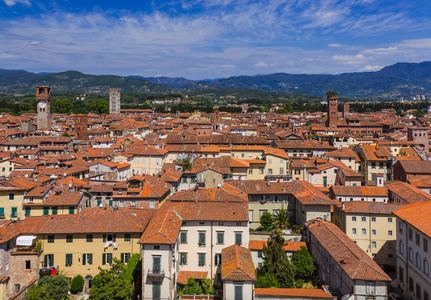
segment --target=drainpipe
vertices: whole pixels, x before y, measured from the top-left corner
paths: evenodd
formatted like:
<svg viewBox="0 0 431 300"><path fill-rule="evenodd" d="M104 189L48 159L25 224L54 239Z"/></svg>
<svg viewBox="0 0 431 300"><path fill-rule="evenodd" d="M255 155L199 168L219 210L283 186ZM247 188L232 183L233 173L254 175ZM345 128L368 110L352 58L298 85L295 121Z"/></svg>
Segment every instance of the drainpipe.
<svg viewBox="0 0 431 300"><path fill-rule="evenodd" d="M213 277L213 266L215 262L215 261L213 262L214 257L213 254L213 243L214 245L213 236L213 221L211 221L211 260L210 258L211 266L211 277Z"/></svg>

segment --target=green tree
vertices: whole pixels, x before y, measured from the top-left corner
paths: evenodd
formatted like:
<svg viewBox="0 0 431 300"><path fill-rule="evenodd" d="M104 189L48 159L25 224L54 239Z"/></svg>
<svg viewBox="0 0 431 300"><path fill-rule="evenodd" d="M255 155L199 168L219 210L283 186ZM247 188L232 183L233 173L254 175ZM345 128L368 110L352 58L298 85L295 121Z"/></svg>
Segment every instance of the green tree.
<svg viewBox="0 0 431 300"><path fill-rule="evenodd" d="M69 288L69 284L65 276L60 275L56 275L54 276L46 276L39 279L38 284L41 287L46 287L47 289L50 293L52 299L57 300L66 299L68 294Z"/></svg>
<svg viewBox="0 0 431 300"><path fill-rule="evenodd" d="M95 99L89 102L88 107L90 111L91 112L97 114L108 114L109 112L109 101L104 99L98 98L99 99Z"/></svg>
<svg viewBox="0 0 431 300"><path fill-rule="evenodd" d="M191 276L187 281L187 285L184 287L183 292L184 295L194 295L194 294L198 295L202 294L202 288L197 286L195 279L194 280Z"/></svg>
<svg viewBox="0 0 431 300"><path fill-rule="evenodd" d="M285 229L289 228L290 223L289 222L290 217L289 216L288 210L286 209L280 208L282 209L278 209L274 212L273 221L273 222L276 228L281 229Z"/></svg>
<svg viewBox="0 0 431 300"><path fill-rule="evenodd" d="M42 286L32 285L28 290L26 294L24 299L29 300L52 300L51 294L47 287L46 286Z"/></svg>
<svg viewBox="0 0 431 300"><path fill-rule="evenodd" d="M275 230L270 236L267 243L267 246L264 245L263 250L263 271L267 273L275 274L278 280L280 287L286 288L290 288L294 286L295 270L287 257L284 250L286 243L284 239L281 235L281 230Z"/></svg>
<svg viewBox="0 0 431 300"><path fill-rule="evenodd" d="M202 286L205 295L213 295L214 293L214 289L212 280L210 278L206 278L202 280Z"/></svg>
<svg viewBox="0 0 431 300"><path fill-rule="evenodd" d="M292 258L292 262L294 266L297 276L303 279L308 279L313 275L316 270L316 266L315 265L314 260L307 248L303 246L301 246L300 250L297 251L293 254Z"/></svg>
<svg viewBox="0 0 431 300"><path fill-rule="evenodd" d="M82 291L84 286L85 281L84 280L83 276L79 275L77 275L72 279L71 284L71 293L76 294Z"/></svg>
<svg viewBox="0 0 431 300"><path fill-rule="evenodd" d="M266 211L261 215L260 219L260 223L263 231L268 231L272 229L273 224L273 220L272 215L268 212Z"/></svg>
<svg viewBox="0 0 431 300"><path fill-rule="evenodd" d="M256 272L256 278L255 287L258 288L279 288L279 285L277 277L272 273L266 273Z"/></svg>
<svg viewBox="0 0 431 300"><path fill-rule="evenodd" d="M131 298L133 291L133 287L130 281L126 279L126 275L125 274L126 268L125 264L118 259L114 258L110 269L101 269L99 266L99 274L96 275L92 281L92 286L90 290L90 295L89 299L103 300L108 299L118 300L129 299Z"/></svg>
<svg viewBox="0 0 431 300"><path fill-rule="evenodd" d="M127 263L127 265L125 273L126 280L133 282L134 278L137 276L140 269L139 267L140 259L140 254L138 253L134 253L129 259Z"/></svg>
<svg viewBox="0 0 431 300"><path fill-rule="evenodd" d="M54 113L65 114L69 114L72 112L73 106L72 102L70 99L66 98L62 98L52 102L52 110Z"/></svg>

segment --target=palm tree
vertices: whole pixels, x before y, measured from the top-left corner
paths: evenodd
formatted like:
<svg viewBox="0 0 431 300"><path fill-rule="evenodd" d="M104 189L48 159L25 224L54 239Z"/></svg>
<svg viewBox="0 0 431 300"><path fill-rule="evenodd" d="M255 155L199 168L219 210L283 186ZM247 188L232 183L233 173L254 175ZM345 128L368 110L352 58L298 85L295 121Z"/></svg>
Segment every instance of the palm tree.
<svg viewBox="0 0 431 300"><path fill-rule="evenodd" d="M273 221L276 228L282 229L286 229L290 227L289 218L290 220L289 214L287 209L283 209L283 208L275 211L273 217Z"/></svg>

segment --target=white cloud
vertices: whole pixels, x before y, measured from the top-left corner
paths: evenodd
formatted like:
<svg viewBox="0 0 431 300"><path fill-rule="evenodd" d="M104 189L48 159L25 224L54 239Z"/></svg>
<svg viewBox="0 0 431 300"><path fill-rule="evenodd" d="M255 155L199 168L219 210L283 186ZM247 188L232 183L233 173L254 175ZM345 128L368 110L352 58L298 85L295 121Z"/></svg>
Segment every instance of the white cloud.
<svg viewBox="0 0 431 300"><path fill-rule="evenodd" d="M374 65L366 65L366 66L360 69L360 71L363 71L368 72L381 70L384 66Z"/></svg>
<svg viewBox="0 0 431 300"><path fill-rule="evenodd" d="M261 62L257 62L256 64L253 64L257 67L266 67L269 65L267 63L263 62L259 61Z"/></svg>
<svg viewBox="0 0 431 300"><path fill-rule="evenodd" d="M28 6L31 6L31 4L30 0L4 0L2 1L6 3L5 4L9 6L13 6L17 4L18 3L24 4Z"/></svg>
<svg viewBox="0 0 431 300"><path fill-rule="evenodd" d="M364 50L363 53L382 54L387 54L394 51L398 50L398 47L396 46L390 46L386 48L382 48L368 49Z"/></svg>
<svg viewBox="0 0 431 300"><path fill-rule="evenodd" d="M406 40L400 43L400 46L404 47L413 48L431 48L431 38L425 38L423 39L416 39Z"/></svg>
<svg viewBox="0 0 431 300"><path fill-rule="evenodd" d="M362 53L355 55L336 55L332 56L332 58L333 60L348 64L357 64L362 63L366 61L366 58Z"/></svg>

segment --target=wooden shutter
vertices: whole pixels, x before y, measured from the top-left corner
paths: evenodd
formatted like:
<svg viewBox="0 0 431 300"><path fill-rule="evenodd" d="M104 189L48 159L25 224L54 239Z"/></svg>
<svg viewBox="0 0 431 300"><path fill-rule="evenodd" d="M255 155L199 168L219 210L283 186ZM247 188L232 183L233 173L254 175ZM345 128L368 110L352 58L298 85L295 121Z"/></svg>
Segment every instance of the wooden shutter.
<svg viewBox="0 0 431 300"><path fill-rule="evenodd" d="M103 253L102 256L102 265L105 265L106 263L106 253Z"/></svg>

